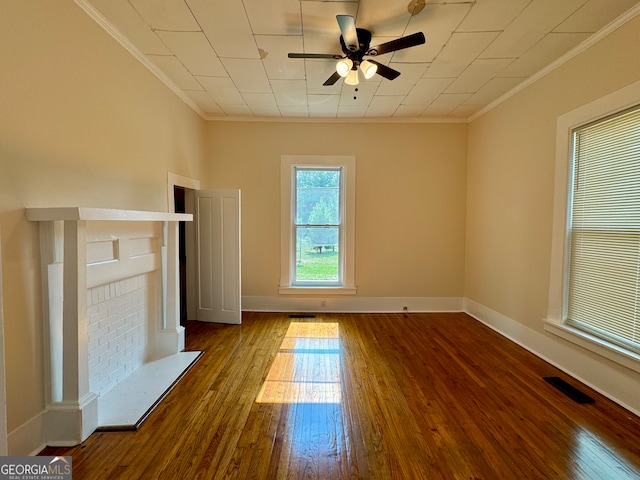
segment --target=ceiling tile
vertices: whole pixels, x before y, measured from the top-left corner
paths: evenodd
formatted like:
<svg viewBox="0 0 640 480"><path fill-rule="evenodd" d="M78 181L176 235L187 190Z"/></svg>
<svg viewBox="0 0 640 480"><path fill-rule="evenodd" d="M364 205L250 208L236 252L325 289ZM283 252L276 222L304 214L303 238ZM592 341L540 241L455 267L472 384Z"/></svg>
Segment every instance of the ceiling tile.
<svg viewBox="0 0 640 480"><path fill-rule="evenodd" d="M202 86L198 83L190 73L184 66L175 56L153 55L149 55L148 58L159 68L166 74L168 78L172 80L178 88L185 90L201 90Z"/></svg>
<svg viewBox="0 0 640 480"><path fill-rule="evenodd" d="M272 93L243 93L242 95L246 103L250 108L259 107L275 107L277 106L275 98Z"/></svg>
<svg viewBox="0 0 640 480"><path fill-rule="evenodd" d="M113 25L140 53L149 54L167 55L171 53L149 26L127 0L95 0L91 3L96 7L109 23Z"/></svg>
<svg viewBox="0 0 640 480"><path fill-rule="evenodd" d="M342 55L343 53L341 49L339 41L340 35L339 33L331 32L313 32L305 35L303 41L303 53L337 54Z"/></svg>
<svg viewBox="0 0 640 480"><path fill-rule="evenodd" d="M221 105L221 109L222 108L226 115L234 117L252 116L253 114L250 108L246 105L237 105Z"/></svg>
<svg viewBox="0 0 640 480"><path fill-rule="evenodd" d="M324 31L337 31L339 36L339 27L337 22L336 15L350 15L356 18L358 10L358 3L351 1L300 1L301 8L303 31L305 35L315 30Z"/></svg>
<svg viewBox="0 0 640 480"><path fill-rule="evenodd" d="M358 107L364 107L369 105L378 88L378 84L369 80L364 80L357 86L350 86L343 83L340 99L340 105Z"/></svg>
<svg viewBox="0 0 640 480"><path fill-rule="evenodd" d="M254 0L242 0L253 32L258 35L302 35L301 12L301 8L299 0L280 0L276 1Z"/></svg>
<svg viewBox="0 0 640 480"><path fill-rule="evenodd" d="M476 32L472 33L453 33L448 42L430 65L424 76L427 78L441 78L454 77L460 75L467 67L497 36L498 32Z"/></svg>
<svg viewBox="0 0 640 480"><path fill-rule="evenodd" d="M206 38L202 32L166 32L158 31L157 34L182 63L193 75L212 76L227 76L227 72Z"/></svg>
<svg viewBox="0 0 640 480"><path fill-rule="evenodd" d="M324 86L323 84L335 71L335 64L333 61L315 60L304 60L307 82L307 92L310 94L340 94L341 90L341 80L332 86Z"/></svg>
<svg viewBox="0 0 640 480"><path fill-rule="evenodd" d="M427 64L393 63L388 66L395 69L401 73L401 75L392 81L384 79L381 81L376 94L379 95L407 95L422 76L427 68Z"/></svg>
<svg viewBox="0 0 640 480"><path fill-rule="evenodd" d="M338 95L308 95L309 109L309 115L313 117L336 117L340 96Z"/></svg>
<svg viewBox="0 0 640 480"><path fill-rule="evenodd" d="M366 113L365 117L391 117L398 108L405 97L402 94L397 96L377 96L373 98Z"/></svg>
<svg viewBox="0 0 640 480"><path fill-rule="evenodd" d="M482 0L474 4L469 13L456 30L460 32L473 32L492 31L496 32L504 30L515 18L532 0Z"/></svg>
<svg viewBox="0 0 640 480"><path fill-rule="evenodd" d="M280 116L280 112L273 94L269 93L244 93L243 96L247 105L255 116Z"/></svg>
<svg viewBox="0 0 640 480"><path fill-rule="evenodd" d="M183 0L164 0L160 2L156 0L130 0L131 4L136 10L154 30L189 31L199 31L200 27L187 6Z"/></svg>
<svg viewBox="0 0 640 480"><path fill-rule="evenodd" d="M582 5L587 0L537 0L531 2L525 9L498 37L482 54L482 58L517 58L538 42L550 31L563 21Z"/></svg>
<svg viewBox="0 0 640 480"><path fill-rule="evenodd" d="M498 74L508 66L513 61L510 59L477 59L446 89L446 93L474 93L487 83L492 78Z"/></svg>
<svg viewBox="0 0 640 480"><path fill-rule="evenodd" d="M375 37L382 36L386 36L396 38L403 35L411 18L410 14L407 7L408 1L404 0L368 0L365 2L361 2L358 11L356 19L356 27L369 30Z"/></svg>
<svg viewBox="0 0 640 480"><path fill-rule="evenodd" d="M202 112L209 116L216 115L222 115L225 113L223 111L211 97L206 91L188 91L186 92L189 96L196 104Z"/></svg>
<svg viewBox="0 0 640 480"><path fill-rule="evenodd" d="M233 58L256 59L260 58L242 2L238 1L220 1L212 2L208 0L185 0L199 20L201 27L214 49L220 57Z"/></svg>
<svg viewBox="0 0 640 480"><path fill-rule="evenodd" d="M282 116L291 117L308 117L309 115L307 106L305 101L305 105L293 106L279 106L279 109Z"/></svg>
<svg viewBox="0 0 640 480"><path fill-rule="evenodd" d="M340 14L356 16L357 10L357 3L351 2L317 2L301 1L303 31L304 35L304 53L342 53L339 40L340 36L340 30L336 19L336 15Z"/></svg>
<svg viewBox="0 0 640 480"><path fill-rule="evenodd" d="M444 93L437 98L426 108L422 114L422 116L446 116L448 115L465 101L469 96L469 94L450 94Z"/></svg>
<svg viewBox="0 0 640 480"><path fill-rule="evenodd" d="M606 24L614 20L618 17L637 4L639 0L589 0L580 8L557 27L553 30L556 32L596 32Z"/></svg>
<svg viewBox="0 0 640 480"><path fill-rule="evenodd" d="M276 101L279 106L295 106L306 105L307 99L306 82L303 78L299 80L271 80L271 84L275 97Z"/></svg>
<svg viewBox="0 0 640 480"><path fill-rule="evenodd" d="M425 78L419 80L402 102L403 105L420 105L424 108L435 100L451 83L454 79L423 79Z"/></svg>
<svg viewBox="0 0 640 480"><path fill-rule="evenodd" d="M199 76L195 78L209 94L217 104L222 107L232 105L246 105L244 99L231 79L227 77L207 77Z"/></svg>
<svg viewBox="0 0 640 480"><path fill-rule="evenodd" d="M553 33L547 35L539 42L501 72L499 76L512 77L528 77L539 71L549 64L549 59L559 57L589 37L589 33Z"/></svg>
<svg viewBox="0 0 640 480"><path fill-rule="evenodd" d="M487 105L515 87L522 82L525 78L493 78L482 87L482 88L465 100L464 104L470 106L482 106Z"/></svg>
<svg viewBox="0 0 640 480"><path fill-rule="evenodd" d="M418 118L425 109L424 105L400 105L395 113L394 111L393 117L402 118Z"/></svg>
<svg viewBox="0 0 640 480"><path fill-rule="evenodd" d="M368 106L357 106L343 105L339 105L338 110L338 117L360 118L365 116Z"/></svg>
<svg viewBox="0 0 640 480"><path fill-rule="evenodd" d="M472 4L437 4L427 5L421 13L411 18L405 35L423 31L426 38L426 44L399 51L393 54L392 62L432 62L447 42L454 31L469 11Z"/></svg>
<svg viewBox="0 0 640 480"><path fill-rule="evenodd" d="M222 61L225 68L238 89L242 93L271 93L271 88L261 60L237 59L223 58Z"/></svg>
<svg viewBox="0 0 640 480"><path fill-rule="evenodd" d="M482 108L478 106L460 105L447 116L455 118L466 119L478 112Z"/></svg>
<svg viewBox="0 0 640 480"><path fill-rule="evenodd" d="M287 56L289 52L303 52L302 36L261 36L255 36L257 45L264 53L263 63L269 79L305 79L304 60L300 59L291 59Z"/></svg>

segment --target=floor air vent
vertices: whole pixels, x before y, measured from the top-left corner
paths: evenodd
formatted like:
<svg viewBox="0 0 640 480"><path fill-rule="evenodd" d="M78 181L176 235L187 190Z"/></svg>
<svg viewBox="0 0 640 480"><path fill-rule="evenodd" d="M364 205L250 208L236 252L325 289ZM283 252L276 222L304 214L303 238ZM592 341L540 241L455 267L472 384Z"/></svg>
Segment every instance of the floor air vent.
<svg viewBox="0 0 640 480"><path fill-rule="evenodd" d="M578 403L584 404L587 403L595 403L594 399L571 385L559 377L543 377L544 380L553 386Z"/></svg>

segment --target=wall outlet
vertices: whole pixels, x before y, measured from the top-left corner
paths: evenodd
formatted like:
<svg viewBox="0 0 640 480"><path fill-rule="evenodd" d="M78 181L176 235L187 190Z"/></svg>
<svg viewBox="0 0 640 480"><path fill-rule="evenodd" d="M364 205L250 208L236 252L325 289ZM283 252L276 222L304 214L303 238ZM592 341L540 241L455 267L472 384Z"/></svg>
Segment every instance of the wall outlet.
<svg viewBox="0 0 640 480"><path fill-rule="evenodd" d="M324 299L322 299L320 305L322 307L326 307L326 300Z"/></svg>
<svg viewBox="0 0 640 480"><path fill-rule="evenodd" d="M408 312L408 308L407 306L403 306L402 308L403 312Z"/></svg>

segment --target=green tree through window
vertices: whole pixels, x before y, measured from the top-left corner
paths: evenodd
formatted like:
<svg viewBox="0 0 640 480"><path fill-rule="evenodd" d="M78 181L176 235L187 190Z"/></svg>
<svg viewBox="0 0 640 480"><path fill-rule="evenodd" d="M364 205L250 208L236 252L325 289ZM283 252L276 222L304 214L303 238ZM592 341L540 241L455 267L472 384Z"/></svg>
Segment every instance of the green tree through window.
<svg viewBox="0 0 640 480"><path fill-rule="evenodd" d="M335 282L340 280L339 263L340 207L340 193L341 169L297 168L296 173L296 214L296 281Z"/></svg>

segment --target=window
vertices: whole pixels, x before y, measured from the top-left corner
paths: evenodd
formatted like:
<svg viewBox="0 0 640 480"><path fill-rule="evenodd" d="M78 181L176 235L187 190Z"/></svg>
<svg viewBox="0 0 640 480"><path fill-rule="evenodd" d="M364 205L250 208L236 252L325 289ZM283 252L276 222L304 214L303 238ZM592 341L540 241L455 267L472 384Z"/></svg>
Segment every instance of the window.
<svg viewBox="0 0 640 480"><path fill-rule="evenodd" d="M344 156L286 156L281 159L281 200L282 204L281 253L281 274L280 293L329 293L355 293L353 279L354 251L355 158Z"/></svg>
<svg viewBox="0 0 640 480"><path fill-rule="evenodd" d="M625 348L640 352L640 314L639 310L640 266L640 108L636 107L577 128L573 130L572 202L570 208L569 251L566 317L567 324Z"/></svg>
<svg viewBox="0 0 640 480"><path fill-rule="evenodd" d="M640 81L638 81L559 116L557 127L555 187L548 310L544 330L640 373L640 354L638 284L640 280L640 154L640 109Z"/></svg>
<svg viewBox="0 0 640 480"><path fill-rule="evenodd" d="M342 168L324 168L295 166L293 172L294 177L293 212L294 225L293 229L295 248L295 266L292 273L292 285L319 285L338 286L342 284L342 268L341 256L343 252L339 241L342 231Z"/></svg>

